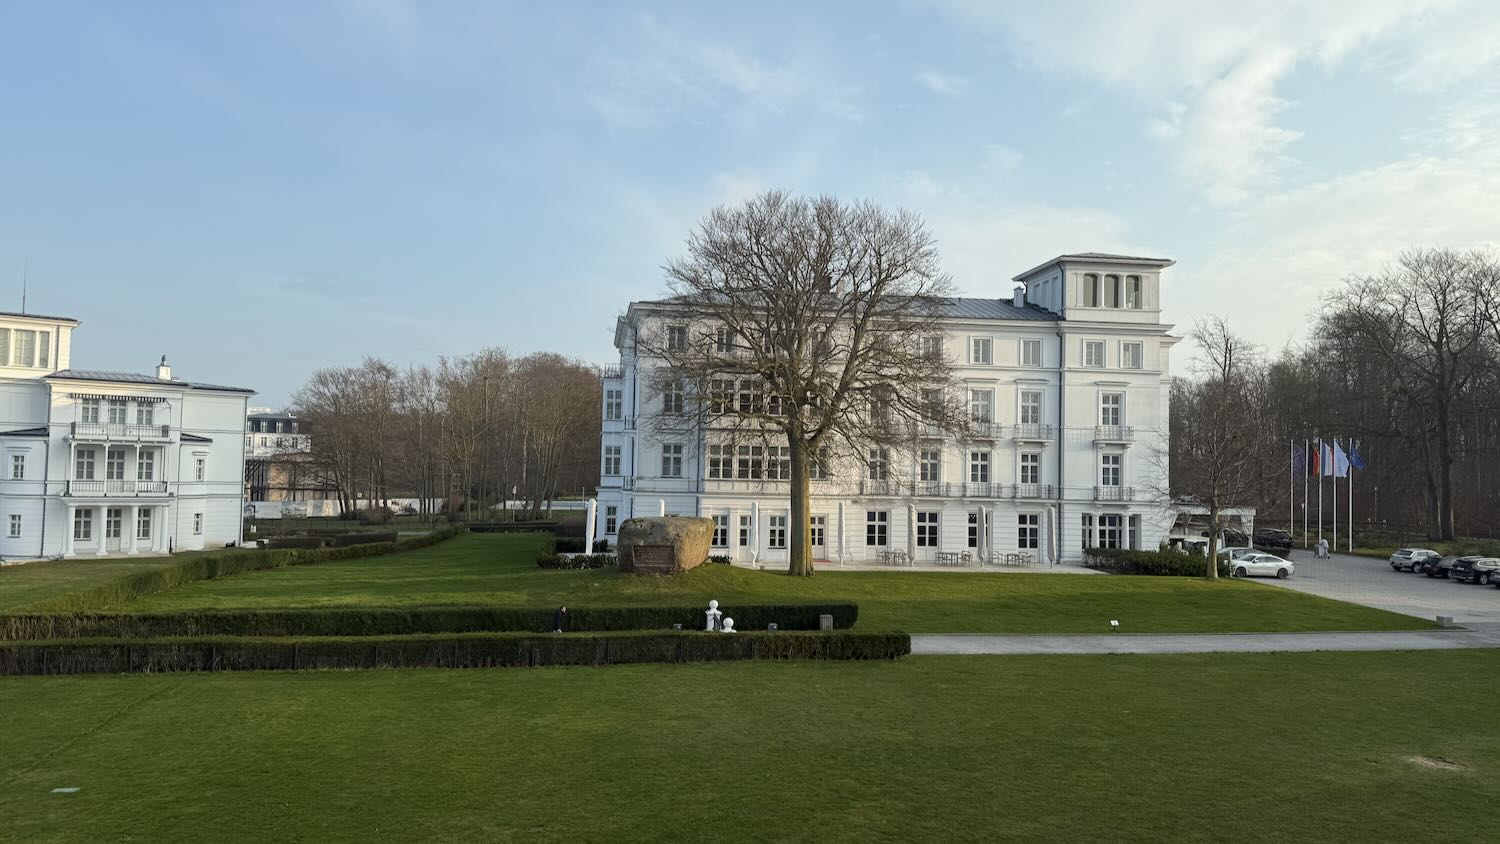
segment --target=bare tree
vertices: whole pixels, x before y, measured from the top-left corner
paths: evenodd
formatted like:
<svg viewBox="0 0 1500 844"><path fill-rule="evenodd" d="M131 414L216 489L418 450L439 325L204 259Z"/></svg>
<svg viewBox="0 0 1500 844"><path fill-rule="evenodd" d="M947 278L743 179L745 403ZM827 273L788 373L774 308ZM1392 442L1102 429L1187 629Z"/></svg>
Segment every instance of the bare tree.
<svg viewBox="0 0 1500 844"><path fill-rule="evenodd" d="M790 573L811 576L810 481L813 472L825 472L836 453L867 458L872 480L885 480L891 447L910 444L920 425L952 430L964 427L963 401L954 395L952 367L940 344L952 283L940 270L935 243L916 214L888 211L867 202L847 204L828 197L807 200L773 190L736 206L715 208L687 239L687 255L665 266L670 299L663 304L662 323L636 337L638 353L656 365L648 378L665 411L656 417L656 435L701 433L709 426L728 441L757 438L789 451L784 465L776 458L766 463L791 483Z"/></svg>

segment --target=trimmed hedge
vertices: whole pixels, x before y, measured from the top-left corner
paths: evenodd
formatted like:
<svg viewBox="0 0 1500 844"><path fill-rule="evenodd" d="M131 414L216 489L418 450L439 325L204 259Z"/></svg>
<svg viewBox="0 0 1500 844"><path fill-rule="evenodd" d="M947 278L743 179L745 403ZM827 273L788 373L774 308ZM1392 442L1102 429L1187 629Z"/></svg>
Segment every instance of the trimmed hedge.
<svg viewBox="0 0 1500 844"><path fill-rule="evenodd" d="M1111 548L1087 548L1085 552L1085 563L1087 567L1115 574L1156 576L1179 576L1204 577L1207 572L1207 560L1204 556L1185 554L1174 551L1146 551ZM1220 576L1227 577L1229 573L1229 563L1221 560L1218 566Z"/></svg>
<svg viewBox="0 0 1500 844"><path fill-rule="evenodd" d="M275 550L286 549L303 549L322 548L328 537L307 535L289 535L273 537L264 540L266 548Z"/></svg>
<svg viewBox="0 0 1500 844"><path fill-rule="evenodd" d="M361 558L414 550L436 544L460 533L462 529L450 527L392 542L355 545L339 548L282 549L252 551L246 550L198 554L161 568L140 572L84 590L65 594L54 599L36 604L31 609L50 612L61 612L97 610L193 582L247 572L283 568L291 566Z"/></svg>
<svg viewBox="0 0 1500 844"><path fill-rule="evenodd" d="M107 613L91 612L14 614L0 617L0 641L30 641L104 638L137 639L180 636L379 636L445 633L494 632L551 632L555 608L516 608L473 606L436 606L403 608L313 608L212 610L148 613ZM688 631L703 629L704 607L657 607L569 607L567 626L568 631L664 631L679 623ZM836 629L848 629L856 623L859 608L853 603L731 606L721 608L744 631L763 630L773 622L782 630L817 630L820 614L833 615Z"/></svg>
<svg viewBox="0 0 1500 844"><path fill-rule="evenodd" d="M700 662L738 660L838 659L847 660L897 659L910 653L910 636L902 633L861 633L841 631L714 634L679 632L568 635L484 634L382 638L262 639L248 638L183 638L139 641L99 640L0 644L0 675L30 675L265 670L404 668L480 668Z"/></svg>
<svg viewBox="0 0 1500 844"><path fill-rule="evenodd" d="M376 543L396 543L400 537L396 531L386 532L353 532L329 537L327 544L331 547L341 547L353 545Z"/></svg>
<svg viewBox="0 0 1500 844"><path fill-rule="evenodd" d="M603 553L589 554L577 554L570 556L564 556L558 553L544 552L537 557L537 564L541 569L560 570L578 570L607 568L618 565L618 559L616 555Z"/></svg>

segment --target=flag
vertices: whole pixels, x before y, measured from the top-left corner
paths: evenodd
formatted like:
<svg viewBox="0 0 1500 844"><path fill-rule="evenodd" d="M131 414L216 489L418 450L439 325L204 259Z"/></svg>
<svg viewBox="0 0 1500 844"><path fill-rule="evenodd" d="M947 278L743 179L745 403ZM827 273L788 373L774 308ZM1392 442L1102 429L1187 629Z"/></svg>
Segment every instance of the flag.
<svg viewBox="0 0 1500 844"><path fill-rule="evenodd" d="M1341 446L1335 441L1333 445L1334 452L1333 467L1333 477L1347 477L1349 472L1350 465L1350 461L1348 456Z"/></svg>
<svg viewBox="0 0 1500 844"><path fill-rule="evenodd" d="M1299 473L1305 474L1309 472L1307 450L1302 447L1294 445L1292 455L1292 471L1294 476Z"/></svg>
<svg viewBox="0 0 1500 844"><path fill-rule="evenodd" d="M1334 476L1335 466L1335 461L1332 448L1328 443L1320 441L1319 452L1319 459L1318 463L1321 475L1325 477L1330 477Z"/></svg>
<svg viewBox="0 0 1500 844"><path fill-rule="evenodd" d="M1309 452L1307 464L1309 476L1316 476L1320 475L1320 468L1319 463L1320 453L1320 449L1316 449Z"/></svg>
<svg viewBox="0 0 1500 844"><path fill-rule="evenodd" d="M1352 440L1350 441L1349 460L1350 464L1353 469L1362 470L1365 468L1365 464L1357 449L1357 444Z"/></svg>

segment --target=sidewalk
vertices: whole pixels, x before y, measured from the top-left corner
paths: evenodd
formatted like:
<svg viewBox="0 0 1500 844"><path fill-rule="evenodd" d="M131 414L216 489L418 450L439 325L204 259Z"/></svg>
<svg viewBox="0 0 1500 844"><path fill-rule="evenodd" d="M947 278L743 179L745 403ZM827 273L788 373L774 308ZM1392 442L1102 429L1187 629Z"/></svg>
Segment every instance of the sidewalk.
<svg viewBox="0 0 1500 844"><path fill-rule="evenodd" d="M1239 652L1247 653L1336 651L1434 650L1500 648L1500 623L1470 624L1467 629L1428 631L1150 635L1115 634L1009 635L912 635L912 655L1035 654L1161 654Z"/></svg>

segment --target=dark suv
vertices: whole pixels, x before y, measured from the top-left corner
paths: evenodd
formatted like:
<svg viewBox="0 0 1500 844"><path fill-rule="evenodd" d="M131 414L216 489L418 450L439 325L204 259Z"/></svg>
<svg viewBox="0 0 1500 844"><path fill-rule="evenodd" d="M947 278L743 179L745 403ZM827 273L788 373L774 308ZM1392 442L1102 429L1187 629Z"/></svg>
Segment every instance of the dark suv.
<svg viewBox="0 0 1500 844"><path fill-rule="evenodd" d="M1458 560L1473 560L1481 558L1474 556L1465 557L1451 556L1443 556L1439 557L1429 557L1421 562L1421 566L1417 571L1429 577L1434 577L1449 578L1453 567Z"/></svg>
<svg viewBox="0 0 1500 844"><path fill-rule="evenodd" d="M1488 585L1494 581L1500 581L1500 559L1489 557L1462 557L1454 562L1449 573L1450 579L1468 583L1477 583L1481 585Z"/></svg>
<svg viewBox="0 0 1500 844"><path fill-rule="evenodd" d="M1259 548L1267 549L1290 550L1293 546L1293 539L1286 530L1262 528L1254 531L1254 545Z"/></svg>

